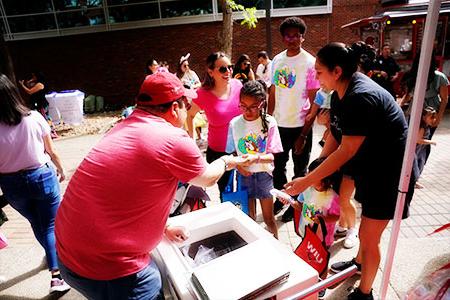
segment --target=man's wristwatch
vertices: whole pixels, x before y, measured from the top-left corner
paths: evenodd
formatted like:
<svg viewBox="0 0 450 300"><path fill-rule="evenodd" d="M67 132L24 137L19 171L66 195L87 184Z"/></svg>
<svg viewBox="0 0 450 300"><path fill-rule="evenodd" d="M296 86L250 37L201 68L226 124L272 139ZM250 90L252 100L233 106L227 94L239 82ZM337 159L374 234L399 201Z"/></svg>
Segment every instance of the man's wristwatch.
<svg viewBox="0 0 450 300"><path fill-rule="evenodd" d="M219 158L224 162L224 172L226 172L227 171L229 166L226 160L222 157Z"/></svg>

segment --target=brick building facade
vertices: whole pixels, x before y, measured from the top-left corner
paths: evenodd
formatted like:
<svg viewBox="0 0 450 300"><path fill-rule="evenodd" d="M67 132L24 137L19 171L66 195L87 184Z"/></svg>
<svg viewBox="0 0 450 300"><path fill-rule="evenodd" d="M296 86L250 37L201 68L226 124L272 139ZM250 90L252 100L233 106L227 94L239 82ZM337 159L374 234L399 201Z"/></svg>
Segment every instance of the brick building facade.
<svg viewBox="0 0 450 300"><path fill-rule="evenodd" d="M171 71L175 72L178 59L186 53L191 52L190 66L202 77L205 71L204 61L209 53L217 50L217 43L221 22L209 22L186 25L178 25L105 32L7 42L14 64L17 78L22 78L32 70L42 70L46 76L49 88L54 91L77 89L84 91L84 93L104 96L106 103L113 107L119 107L126 103L132 103L140 83L144 77L144 67L147 60L151 57L169 62ZM358 19L372 15L380 7L379 0L333 0L333 14L302 16L308 27L303 48L314 54L325 44L332 41L351 43L357 40L358 36L350 29L341 29L342 25ZM250 30L239 25L234 25L233 56L234 61L242 53L247 53L252 58L254 67L256 67L256 56L258 52L265 49L265 18L261 18L256 29ZM284 49L278 29L279 25L284 18L272 18L271 26L272 30L273 51L274 55Z"/></svg>

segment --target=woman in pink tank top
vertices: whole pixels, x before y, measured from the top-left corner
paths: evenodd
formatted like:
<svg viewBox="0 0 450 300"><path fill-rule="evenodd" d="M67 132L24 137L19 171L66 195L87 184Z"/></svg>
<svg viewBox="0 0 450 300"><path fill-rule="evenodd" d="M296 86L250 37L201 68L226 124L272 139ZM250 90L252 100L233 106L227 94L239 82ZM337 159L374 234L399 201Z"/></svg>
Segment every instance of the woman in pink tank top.
<svg viewBox="0 0 450 300"><path fill-rule="evenodd" d="M240 115L239 104L239 96L242 85L240 81L232 78L233 67L229 58L224 52L216 52L209 55L206 60L207 68L207 73L201 87L197 92L198 98L194 100L192 108L189 112L188 125L190 135L192 136L193 118L198 111L204 110L208 121L208 146L206 154L207 161L211 162L220 157L227 154L225 152L229 123L233 117ZM231 172L226 172L218 182L220 192L223 192Z"/></svg>

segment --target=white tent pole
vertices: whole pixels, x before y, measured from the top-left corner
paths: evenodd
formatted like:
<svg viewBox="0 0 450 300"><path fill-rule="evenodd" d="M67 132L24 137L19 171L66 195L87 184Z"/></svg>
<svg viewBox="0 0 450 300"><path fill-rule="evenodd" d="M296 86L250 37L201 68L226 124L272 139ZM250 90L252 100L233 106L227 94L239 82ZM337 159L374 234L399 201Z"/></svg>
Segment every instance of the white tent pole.
<svg viewBox="0 0 450 300"><path fill-rule="evenodd" d="M384 265L382 281L380 291L380 299L385 300L392 268L400 227L403 209L404 208L406 192L407 192L410 179L412 166L415 155L416 143L423 106L424 98L427 85L428 72L430 64L436 30L439 16L439 12L441 4L441 0L429 1L428 10L425 25L423 38L421 48L421 53L412 105L412 110L410 120L406 146L400 178L399 191L389 244Z"/></svg>

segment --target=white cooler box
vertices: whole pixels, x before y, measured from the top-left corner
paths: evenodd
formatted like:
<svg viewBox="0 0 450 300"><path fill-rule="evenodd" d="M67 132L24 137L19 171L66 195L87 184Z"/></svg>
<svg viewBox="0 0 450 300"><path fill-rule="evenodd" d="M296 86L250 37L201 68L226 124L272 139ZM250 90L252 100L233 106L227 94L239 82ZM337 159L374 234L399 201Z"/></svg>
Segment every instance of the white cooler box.
<svg viewBox="0 0 450 300"><path fill-rule="evenodd" d="M74 125L78 125L82 123L83 119L83 101L85 97L84 93L78 90L73 90L71 91L65 91L57 93L55 92L46 95L46 98L49 103L49 113L52 120L54 124L58 124L62 121L67 124Z"/></svg>
<svg viewBox="0 0 450 300"><path fill-rule="evenodd" d="M310 266L294 254L290 248L277 240L268 232L228 201L220 204L169 219L169 224L184 226L189 230L191 236L184 242L179 244L171 242L165 237L151 255L160 269L166 294L169 293L172 299L204 299L219 300L248 299L264 299L274 296L279 300L295 294L318 282L318 273ZM193 258L200 245L214 249L218 257L198 266L193 266L183 254L181 248L190 249L183 251L187 255ZM307 299L318 299L315 294Z"/></svg>

